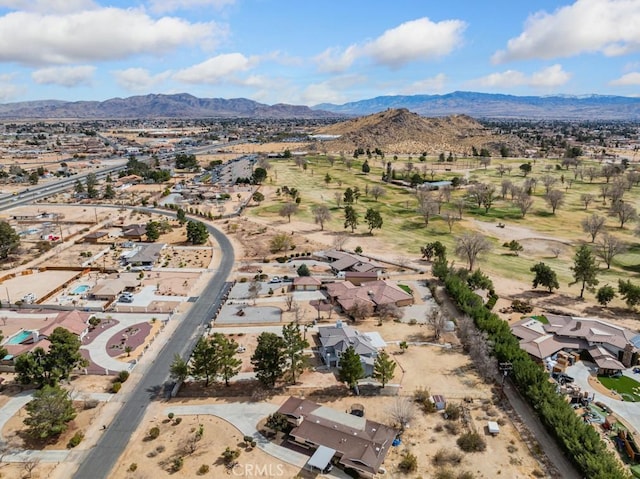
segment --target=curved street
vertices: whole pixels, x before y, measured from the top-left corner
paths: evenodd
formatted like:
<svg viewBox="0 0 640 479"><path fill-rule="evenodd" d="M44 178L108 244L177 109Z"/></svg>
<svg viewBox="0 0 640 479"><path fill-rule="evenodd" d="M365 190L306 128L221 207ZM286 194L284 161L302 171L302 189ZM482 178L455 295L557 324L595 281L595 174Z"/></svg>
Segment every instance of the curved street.
<svg viewBox="0 0 640 479"><path fill-rule="evenodd" d="M213 317L214 313L220 306L227 278L234 264L234 253L232 245L223 233L214 227L205 223L212 237L218 242L221 253L221 259L218 269L199 297L148 369L133 389L110 425L96 445L83 459L74 476L77 479L88 479L107 478L127 445L133 432L137 429L150 402L163 399L172 385L169 376L170 365L176 353L184 358L191 351L204 329L205 323Z"/></svg>

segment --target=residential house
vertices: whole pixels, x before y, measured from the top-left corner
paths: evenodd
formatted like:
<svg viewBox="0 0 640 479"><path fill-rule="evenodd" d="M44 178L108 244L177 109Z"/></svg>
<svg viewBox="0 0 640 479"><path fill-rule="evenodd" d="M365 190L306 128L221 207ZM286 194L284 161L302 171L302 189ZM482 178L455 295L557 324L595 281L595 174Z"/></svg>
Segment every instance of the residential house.
<svg viewBox="0 0 640 479"><path fill-rule="evenodd" d="M512 333L520 340L520 346L538 361L549 363L559 351L586 353L598 366L599 374L610 374L638 364L640 341L640 335L630 330L598 319L575 317L562 315L546 314L546 322L533 318L526 318L513 324L511 328Z"/></svg>
<svg viewBox="0 0 640 479"><path fill-rule="evenodd" d="M91 293L92 298L96 300L107 301L113 301L122 293L126 291L133 291L139 286L140 282L137 278L135 273L125 273L114 276L105 279L99 280L97 284L92 288Z"/></svg>
<svg viewBox="0 0 640 479"><path fill-rule="evenodd" d="M346 271L364 272L371 271L380 271L384 270L384 265L361 255L333 250L324 252L323 256L330 261L330 266L335 272Z"/></svg>
<svg viewBox="0 0 640 479"><path fill-rule="evenodd" d="M331 368L340 366L340 357L349 347L353 347L355 351L360 357L364 372L366 377L372 376L374 371L374 363L380 349L386 347L386 343L382 339L378 333L361 333L351 326L345 325L342 321L338 321L335 326L318 327L318 339L320 343L319 353L324 363Z"/></svg>
<svg viewBox="0 0 640 479"><path fill-rule="evenodd" d="M142 241L146 234L146 224L132 224L130 225L126 225L122 226L122 235L125 239L137 241Z"/></svg>
<svg viewBox="0 0 640 479"><path fill-rule="evenodd" d="M96 244L97 243L106 236L108 236L108 232L104 231L96 231L88 234L83 237L82 241L88 243Z"/></svg>
<svg viewBox="0 0 640 479"><path fill-rule="evenodd" d="M122 258L127 265L144 267L153 267L160 257L162 249L165 247L165 243L138 243L134 249L122 255Z"/></svg>
<svg viewBox="0 0 640 479"><path fill-rule="evenodd" d="M331 283L327 283L327 293L330 299L340 306L345 312L349 311L357 304L370 304L373 310L382 305L389 304L393 304L399 307L407 306L413 304L414 300L412 295L406 292L388 280L364 282L357 286L348 281Z"/></svg>
<svg viewBox="0 0 640 479"><path fill-rule="evenodd" d="M285 415L294 427L289 434L290 441L299 446L315 451L308 463L322 470L328 463L333 462L347 468L355 469L363 477L375 477L380 471L385 458L397 435L397 431L391 427L354 415L323 406L308 400L290 396L278 410L278 413Z"/></svg>
<svg viewBox="0 0 640 479"><path fill-rule="evenodd" d="M301 277L295 277L293 280L293 287L294 291L315 291L319 290L322 284L320 280L314 277L310 276L303 276Z"/></svg>

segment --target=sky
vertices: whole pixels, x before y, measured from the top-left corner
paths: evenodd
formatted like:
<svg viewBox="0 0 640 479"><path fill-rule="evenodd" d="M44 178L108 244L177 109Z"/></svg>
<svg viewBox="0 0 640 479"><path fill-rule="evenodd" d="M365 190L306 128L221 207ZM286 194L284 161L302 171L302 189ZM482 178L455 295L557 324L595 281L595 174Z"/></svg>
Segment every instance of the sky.
<svg viewBox="0 0 640 479"><path fill-rule="evenodd" d="M386 95L443 94L458 90L519 95L588 94L640 96L640 0L439 0L148 0L144 1L96 0L0 0L0 103L50 99L73 101L106 99L153 93L186 93L205 98L247 98L267 104L283 103L312 106L324 102L339 104Z"/></svg>

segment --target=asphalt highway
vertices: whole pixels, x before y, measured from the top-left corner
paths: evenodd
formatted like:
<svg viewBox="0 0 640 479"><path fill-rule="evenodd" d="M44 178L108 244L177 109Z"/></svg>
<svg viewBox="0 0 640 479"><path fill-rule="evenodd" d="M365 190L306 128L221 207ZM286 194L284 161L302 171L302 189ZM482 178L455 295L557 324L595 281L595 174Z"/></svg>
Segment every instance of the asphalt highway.
<svg viewBox="0 0 640 479"><path fill-rule="evenodd" d="M147 408L151 402L165 399L173 384L169 377L169 369L176 353L186 359L205 328L205 325L213 316L220 304L225 291L226 281L234 263L234 255L231 243L221 231L207 225L208 230L221 247L221 262L217 271L166 344L158 353L155 359L119 411L94 448L83 458L82 463L74 475L74 479L91 479L108 478L118 459L124 451L133 433L139 426Z"/></svg>

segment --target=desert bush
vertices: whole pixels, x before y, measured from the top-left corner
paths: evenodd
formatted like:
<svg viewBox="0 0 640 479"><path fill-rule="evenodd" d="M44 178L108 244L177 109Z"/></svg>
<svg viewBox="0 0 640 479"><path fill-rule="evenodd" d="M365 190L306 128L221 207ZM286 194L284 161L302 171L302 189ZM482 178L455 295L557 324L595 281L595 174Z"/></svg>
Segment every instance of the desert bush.
<svg viewBox="0 0 640 479"><path fill-rule="evenodd" d="M475 477L475 476L472 472L468 471L464 471L460 473L459 473L457 477L457 479L474 479Z"/></svg>
<svg viewBox="0 0 640 479"><path fill-rule="evenodd" d="M96 408L99 404L99 401L96 399L88 399L84 401L83 406L84 409L87 410Z"/></svg>
<svg viewBox="0 0 640 479"><path fill-rule="evenodd" d="M462 460L463 456L457 451L443 448L442 448L437 451L432 460L433 464L439 466L439 465L452 464L450 465L459 464Z"/></svg>
<svg viewBox="0 0 640 479"><path fill-rule="evenodd" d="M167 416L169 420L172 420L175 416L176 415L172 412L169 412Z"/></svg>
<svg viewBox="0 0 640 479"><path fill-rule="evenodd" d="M163 445L158 445L155 449L155 450L157 453L161 453L165 451L166 449L167 448Z"/></svg>
<svg viewBox="0 0 640 479"><path fill-rule="evenodd" d="M148 433L148 438L152 440L158 438L160 434L160 430L159 427L156 426L151 428Z"/></svg>
<svg viewBox="0 0 640 479"><path fill-rule="evenodd" d="M528 314L532 312L533 311L533 307L532 306L528 301L524 301L516 299L517 300L512 301L511 307L514 312L524 314Z"/></svg>
<svg viewBox="0 0 640 479"><path fill-rule="evenodd" d="M131 472L135 472L137 469L137 463L131 463L129 466L128 471Z"/></svg>
<svg viewBox="0 0 640 479"><path fill-rule="evenodd" d="M449 421L444 424L444 427L451 435L455 435L459 434L460 430L460 423L456 422Z"/></svg>
<svg viewBox="0 0 640 479"><path fill-rule="evenodd" d="M112 384L111 391L113 393L118 393L122 386L122 383L118 381L117 381Z"/></svg>
<svg viewBox="0 0 640 479"><path fill-rule="evenodd" d="M456 479L455 474L449 469L440 469L435 473L434 478L435 479Z"/></svg>
<svg viewBox="0 0 640 479"><path fill-rule="evenodd" d="M460 448L461 449L466 452L480 452L486 450L486 443L482 437L476 432L463 433L457 440L457 443Z"/></svg>
<svg viewBox="0 0 640 479"><path fill-rule="evenodd" d="M229 465L239 457L241 452L239 449L232 449L228 446L225 450L221 455L224 464Z"/></svg>
<svg viewBox="0 0 640 479"><path fill-rule="evenodd" d="M202 475L207 474L210 470L210 466L206 464L202 464L198 470L197 473L198 475Z"/></svg>
<svg viewBox="0 0 640 479"><path fill-rule="evenodd" d="M117 380L121 383L122 383L126 382L130 375L130 374L128 371L124 370L122 371L120 371L117 377Z"/></svg>
<svg viewBox="0 0 640 479"><path fill-rule="evenodd" d="M455 403L447 403L447 405L445 409L445 418L449 420L455 421L459 420L461 416L462 410L460 405Z"/></svg>
<svg viewBox="0 0 640 479"><path fill-rule="evenodd" d="M177 426L178 425L182 422L182 418L180 417L178 417L174 419L173 424Z"/></svg>
<svg viewBox="0 0 640 479"><path fill-rule="evenodd" d="M444 428L443 424L438 424L434 427L434 431L438 432L442 432L444 429Z"/></svg>
<svg viewBox="0 0 640 479"><path fill-rule="evenodd" d="M71 449L75 447L80 444L84 437L84 435L81 431L77 431L72 438L68 441L67 448Z"/></svg>
<svg viewBox="0 0 640 479"><path fill-rule="evenodd" d="M398 465L400 470L405 473L416 472L418 465L417 457L409 451L404 451L402 459Z"/></svg>
<svg viewBox="0 0 640 479"><path fill-rule="evenodd" d="M173 472L177 472L181 470L184 464L184 459L181 457L176 457L172 462L172 466L171 468Z"/></svg>

